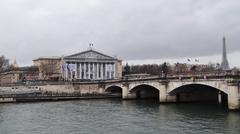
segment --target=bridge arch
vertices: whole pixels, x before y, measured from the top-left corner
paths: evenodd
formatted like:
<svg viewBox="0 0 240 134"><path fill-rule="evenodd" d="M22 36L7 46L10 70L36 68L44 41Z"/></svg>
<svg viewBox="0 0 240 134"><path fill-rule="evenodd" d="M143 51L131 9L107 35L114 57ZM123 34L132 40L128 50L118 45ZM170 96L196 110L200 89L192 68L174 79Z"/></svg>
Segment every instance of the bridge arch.
<svg viewBox="0 0 240 134"><path fill-rule="evenodd" d="M139 82L137 83L133 83L129 84L129 92L132 92L133 89L139 86L143 86L143 85L152 87L157 89L160 90L159 86L159 82Z"/></svg>
<svg viewBox="0 0 240 134"><path fill-rule="evenodd" d="M129 90L130 93L135 94L137 99L151 99L155 98L159 100L159 96L160 92L159 89L154 86L146 84L140 84L136 86Z"/></svg>
<svg viewBox="0 0 240 134"><path fill-rule="evenodd" d="M183 84L183 85L172 88L168 94L171 95L175 95L176 97L176 101L179 102L185 102L204 101L210 101L223 102L227 104L228 98L228 94L225 89L222 89L221 86L215 86L218 84L212 85L212 84L194 83L189 83L187 84Z"/></svg>
<svg viewBox="0 0 240 134"><path fill-rule="evenodd" d="M118 96L122 95L123 90L121 86L116 85L113 85L109 86L105 88L105 92L108 93L118 95L120 95Z"/></svg>
<svg viewBox="0 0 240 134"><path fill-rule="evenodd" d="M220 91L226 93L224 94L228 94L228 84L226 82L222 81L206 81L208 82L204 81L206 82L170 82L168 85L168 93L169 93L176 89L184 86L193 85L199 85L211 87L216 89Z"/></svg>

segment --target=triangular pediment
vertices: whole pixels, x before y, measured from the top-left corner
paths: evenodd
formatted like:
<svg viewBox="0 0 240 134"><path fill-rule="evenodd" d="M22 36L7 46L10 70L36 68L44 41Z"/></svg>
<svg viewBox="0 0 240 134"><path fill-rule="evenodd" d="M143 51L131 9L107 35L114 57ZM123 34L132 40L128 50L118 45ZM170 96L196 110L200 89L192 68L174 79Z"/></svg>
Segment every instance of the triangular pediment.
<svg viewBox="0 0 240 134"><path fill-rule="evenodd" d="M116 59L112 57L101 53L93 50L90 50L86 51L79 53L64 57L66 59L92 59L107 60L114 60Z"/></svg>

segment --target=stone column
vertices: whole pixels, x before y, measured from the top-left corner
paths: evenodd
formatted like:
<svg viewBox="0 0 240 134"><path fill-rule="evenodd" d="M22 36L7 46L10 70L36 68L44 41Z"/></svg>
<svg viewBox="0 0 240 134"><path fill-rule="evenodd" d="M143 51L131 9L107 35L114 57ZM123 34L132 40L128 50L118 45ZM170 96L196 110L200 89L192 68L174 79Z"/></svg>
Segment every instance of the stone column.
<svg viewBox="0 0 240 134"><path fill-rule="evenodd" d="M80 61L79 68L79 79L82 79L82 65Z"/></svg>
<svg viewBox="0 0 240 134"><path fill-rule="evenodd" d="M229 86L228 87L228 106L229 110L235 110L239 109L240 105L239 104L239 97L238 86L235 86L231 85Z"/></svg>
<svg viewBox="0 0 240 134"><path fill-rule="evenodd" d="M84 75L84 78L82 79L86 79L86 63L84 63L84 73L83 71Z"/></svg>
<svg viewBox="0 0 240 134"><path fill-rule="evenodd" d="M105 64L105 71L104 69L105 73L105 78L108 79L107 74L107 72L108 64Z"/></svg>
<svg viewBox="0 0 240 134"><path fill-rule="evenodd" d="M114 62L112 66L113 72L113 79L117 77L116 76L115 74L116 74L115 70L116 71L115 67L115 63Z"/></svg>
<svg viewBox="0 0 240 134"><path fill-rule="evenodd" d="M90 79L90 72L91 74L90 67L90 63L88 63L88 79Z"/></svg>
<svg viewBox="0 0 240 134"><path fill-rule="evenodd" d="M97 72L97 78L95 79L99 79L99 63L97 63L97 69L96 74Z"/></svg>
<svg viewBox="0 0 240 134"><path fill-rule="evenodd" d="M78 69L77 67L78 65L77 61L75 64L75 79L79 78L78 77L77 73Z"/></svg>
<svg viewBox="0 0 240 134"><path fill-rule="evenodd" d="M100 75L101 79L104 79L103 74L103 63L101 63L101 77Z"/></svg>
<svg viewBox="0 0 240 134"><path fill-rule="evenodd" d="M109 65L109 71L108 69L109 73L109 78L112 79L112 69L113 71L112 67L113 69L112 64L111 62Z"/></svg>
<svg viewBox="0 0 240 134"><path fill-rule="evenodd" d="M67 68L68 64L66 64L65 71L65 80L68 80L68 66Z"/></svg>
<svg viewBox="0 0 240 134"><path fill-rule="evenodd" d="M96 79L95 74L96 76L95 67L95 63L92 64L92 69L93 79L95 80Z"/></svg>
<svg viewBox="0 0 240 134"><path fill-rule="evenodd" d="M107 72L109 75L108 74L108 79L111 79L110 73L111 71L111 64L107 64Z"/></svg>
<svg viewBox="0 0 240 134"><path fill-rule="evenodd" d="M104 62L103 65L103 73L102 78L105 79L105 68L104 67L106 67L106 64Z"/></svg>
<svg viewBox="0 0 240 134"><path fill-rule="evenodd" d="M70 72L70 79L72 80L73 79L73 75L72 66L73 66L71 62L71 64L70 67L71 65Z"/></svg>

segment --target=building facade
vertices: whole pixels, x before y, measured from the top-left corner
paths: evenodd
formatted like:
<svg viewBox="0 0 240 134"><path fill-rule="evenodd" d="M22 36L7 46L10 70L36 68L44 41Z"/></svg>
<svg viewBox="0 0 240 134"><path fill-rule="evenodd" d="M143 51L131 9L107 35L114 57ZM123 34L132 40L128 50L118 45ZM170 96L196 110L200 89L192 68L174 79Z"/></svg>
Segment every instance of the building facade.
<svg viewBox="0 0 240 134"><path fill-rule="evenodd" d="M101 53L91 49L90 50L75 54L67 56L63 58L62 73L62 77L66 80L101 80L114 79L122 77L122 61L107 55Z"/></svg>
<svg viewBox="0 0 240 134"><path fill-rule="evenodd" d="M38 80L39 71L38 67L32 66L29 67L20 67L14 68L0 72L0 84L2 84L16 83L28 81L33 81Z"/></svg>
<svg viewBox="0 0 240 134"><path fill-rule="evenodd" d="M62 58L58 57L43 57L33 60L33 64L39 68L39 80L58 80L62 78L62 72L61 68L62 62Z"/></svg>

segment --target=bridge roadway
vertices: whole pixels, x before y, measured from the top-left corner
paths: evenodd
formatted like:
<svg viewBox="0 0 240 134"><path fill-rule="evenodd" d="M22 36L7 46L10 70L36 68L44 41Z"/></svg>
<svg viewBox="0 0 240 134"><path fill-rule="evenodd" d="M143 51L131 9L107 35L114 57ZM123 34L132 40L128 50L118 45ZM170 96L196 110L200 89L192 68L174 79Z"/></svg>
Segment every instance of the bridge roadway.
<svg viewBox="0 0 240 134"><path fill-rule="evenodd" d="M99 86L104 92L121 93L123 99L131 99L142 98L157 97L161 103L178 102L206 101L216 101L220 103L226 102L230 110L235 110L240 108L239 97L240 99L240 83L240 75L196 75L194 76L190 75L188 76L173 76L165 78L157 76L153 77L139 78L128 78L126 77L120 80L113 80L98 82Z"/></svg>

